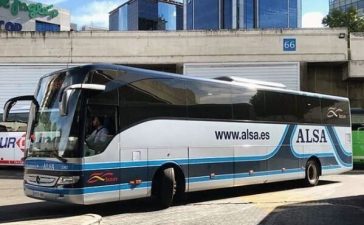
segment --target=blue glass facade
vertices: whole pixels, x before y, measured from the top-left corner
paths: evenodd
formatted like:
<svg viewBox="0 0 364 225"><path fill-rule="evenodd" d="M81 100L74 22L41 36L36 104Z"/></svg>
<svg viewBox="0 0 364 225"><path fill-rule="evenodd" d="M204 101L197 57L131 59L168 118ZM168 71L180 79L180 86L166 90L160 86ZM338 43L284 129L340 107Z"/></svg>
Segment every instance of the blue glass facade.
<svg viewBox="0 0 364 225"><path fill-rule="evenodd" d="M288 27L288 2L290 1L274 0L260 0L259 3L259 27L262 28L273 28Z"/></svg>
<svg viewBox="0 0 364 225"><path fill-rule="evenodd" d="M297 14L298 16L299 14L298 9L300 8L297 0L290 0L289 3L289 27L292 28L300 27L298 23L299 23Z"/></svg>
<svg viewBox="0 0 364 225"><path fill-rule="evenodd" d="M223 15L222 27L225 29L232 29L232 22L233 18L232 11L233 4L232 6L233 1L231 0L224 0L223 2L222 0L222 5L220 5L224 8L222 9Z"/></svg>
<svg viewBox="0 0 364 225"><path fill-rule="evenodd" d="M194 14L194 28L197 29L219 29L219 0L207 0L209 1L203 0L205 1L194 1L194 6L193 4L194 12L200 12Z"/></svg>
<svg viewBox="0 0 364 225"><path fill-rule="evenodd" d="M244 29L263 28L297 28L301 26L301 0L185 0L185 6L186 10L185 15L185 21L186 29L236 29L240 28Z"/></svg>
<svg viewBox="0 0 364 225"><path fill-rule="evenodd" d="M138 6L138 2L140 1L129 1L131 2L127 3L128 12L127 21L128 26L128 30L132 31L134 30L138 30L139 28L139 22L138 17L139 19Z"/></svg>
<svg viewBox="0 0 364 225"><path fill-rule="evenodd" d="M123 5L123 6L118 8L114 13L110 14L109 19L109 30L114 31L124 31L128 30L128 5Z"/></svg>
<svg viewBox="0 0 364 225"><path fill-rule="evenodd" d="M345 11L351 7L353 7L357 9L360 16L364 16L364 0L330 0L329 2L330 10L337 9L344 11Z"/></svg>
<svg viewBox="0 0 364 225"><path fill-rule="evenodd" d="M121 31L132 30L183 30L183 5L180 3L171 1L155 0L132 0L129 1L110 13L109 18L109 26L110 30L117 30Z"/></svg>
<svg viewBox="0 0 364 225"><path fill-rule="evenodd" d="M255 27L256 27L255 22L255 0L246 0L241 2L245 3L243 4L238 5L242 8L240 12L243 12L243 18L242 16L239 22L240 26L237 27L242 28L251 29Z"/></svg>
<svg viewBox="0 0 364 225"><path fill-rule="evenodd" d="M183 28L183 7L178 7L175 5L163 2L159 2L158 5L158 30L182 30Z"/></svg>

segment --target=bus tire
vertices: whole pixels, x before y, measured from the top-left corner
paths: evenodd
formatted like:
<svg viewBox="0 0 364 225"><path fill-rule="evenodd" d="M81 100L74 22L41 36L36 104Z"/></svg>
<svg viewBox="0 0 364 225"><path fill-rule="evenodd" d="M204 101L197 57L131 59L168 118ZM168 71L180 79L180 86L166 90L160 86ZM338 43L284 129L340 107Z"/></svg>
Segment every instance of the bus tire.
<svg viewBox="0 0 364 225"><path fill-rule="evenodd" d="M310 159L306 164L305 181L305 185L308 186L315 186L317 185L319 181L320 171L318 163L314 160Z"/></svg>
<svg viewBox="0 0 364 225"><path fill-rule="evenodd" d="M176 184L175 173L173 168L167 168L162 171L160 178L157 182L160 182L159 186L159 190L157 192L157 197L160 207L164 209L169 207L172 203L174 196L176 192Z"/></svg>

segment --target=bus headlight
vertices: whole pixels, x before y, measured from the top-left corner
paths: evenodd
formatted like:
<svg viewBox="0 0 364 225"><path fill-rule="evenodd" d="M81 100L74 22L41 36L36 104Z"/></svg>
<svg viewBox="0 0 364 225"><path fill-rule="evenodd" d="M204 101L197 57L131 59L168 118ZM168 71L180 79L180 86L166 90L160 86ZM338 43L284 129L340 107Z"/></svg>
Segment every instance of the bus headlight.
<svg viewBox="0 0 364 225"><path fill-rule="evenodd" d="M80 178L79 176L61 176L58 180L57 184L61 185L74 184L78 182Z"/></svg>

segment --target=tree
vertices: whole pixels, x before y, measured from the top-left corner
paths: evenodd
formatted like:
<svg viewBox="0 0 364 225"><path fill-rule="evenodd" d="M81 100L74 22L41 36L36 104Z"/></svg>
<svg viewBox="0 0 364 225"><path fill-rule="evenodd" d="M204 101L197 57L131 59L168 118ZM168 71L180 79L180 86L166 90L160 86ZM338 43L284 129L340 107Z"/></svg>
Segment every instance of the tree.
<svg viewBox="0 0 364 225"><path fill-rule="evenodd" d="M346 10L348 11L343 11L336 9L332 10L327 16L323 18L322 23L322 24L331 28L340 27L347 27L349 32L364 32L364 17L360 17L358 14L357 9L353 7L350 8Z"/></svg>

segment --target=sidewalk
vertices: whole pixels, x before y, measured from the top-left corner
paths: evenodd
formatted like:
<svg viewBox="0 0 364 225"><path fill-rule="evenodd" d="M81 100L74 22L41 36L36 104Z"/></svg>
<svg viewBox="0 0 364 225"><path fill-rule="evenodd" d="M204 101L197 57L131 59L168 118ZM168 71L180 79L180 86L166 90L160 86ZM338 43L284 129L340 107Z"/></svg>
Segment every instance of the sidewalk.
<svg viewBox="0 0 364 225"><path fill-rule="evenodd" d="M85 214L85 215L70 217L54 219L50 218L50 219L30 220L18 222L14 222L4 223L4 225L48 225L52 224L53 225L57 224L62 225L100 225L102 220L102 217L98 215L94 214Z"/></svg>

